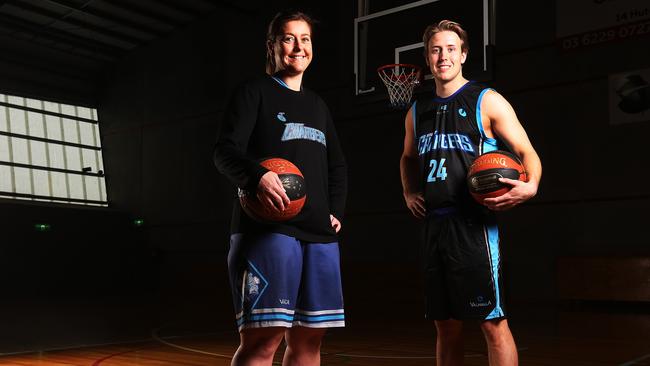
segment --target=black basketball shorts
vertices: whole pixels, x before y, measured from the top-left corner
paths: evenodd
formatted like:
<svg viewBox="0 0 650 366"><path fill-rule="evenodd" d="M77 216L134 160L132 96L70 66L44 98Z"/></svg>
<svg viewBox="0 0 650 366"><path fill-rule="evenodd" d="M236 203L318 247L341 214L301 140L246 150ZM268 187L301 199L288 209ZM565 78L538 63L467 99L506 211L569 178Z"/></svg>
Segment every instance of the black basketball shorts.
<svg viewBox="0 0 650 366"><path fill-rule="evenodd" d="M458 319L472 319L487 320L505 317L500 271L501 265L498 231L494 215L490 213L464 214L456 210L443 209L429 215L425 228L425 238L422 249L422 256L424 263L426 310L426 318L435 320Z"/></svg>

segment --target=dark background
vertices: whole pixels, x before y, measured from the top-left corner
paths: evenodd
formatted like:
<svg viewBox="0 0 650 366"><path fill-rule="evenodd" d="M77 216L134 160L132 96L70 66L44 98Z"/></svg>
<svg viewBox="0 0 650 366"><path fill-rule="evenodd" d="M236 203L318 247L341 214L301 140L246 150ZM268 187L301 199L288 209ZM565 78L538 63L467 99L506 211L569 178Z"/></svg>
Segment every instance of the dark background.
<svg viewBox="0 0 650 366"><path fill-rule="evenodd" d="M352 70L354 2L350 1L288 1L235 3L221 0L208 5L198 0L176 5L201 8L150 38L118 50L77 41L69 50L47 44L43 27L31 27L3 14L0 19L0 92L98 108L110 208L93 208L0 199L0 353L7 353L149 338L150 330L180 324L235 332L226 266L233 188L213 167L212 151L225 103L235 85L264 72L266 25L276 11L288 5L299 6L320 20L314 38L315 56L303 82L322 96L331 109L349 166L349 198L341 238L347 322L396 320L395 316L419 320L423 312L420 283L417 278L419 226L403 204L399 172L403 133L403 112L389 109L384 98L355 96ZM647 225L650 184L645 162L650 123L608 124L608 75L650 67L649 37L640 37L563 52L555 39L555 2L498 1L497 35L491 84L511 102L543 161L544 174L537 198L500 216L506 292L514 322L547 322L563 304L558 288L557 259L565 257L648 257L650 253ZM50 232L36 232L32 226L38 222L52 223ZM34 3L27 1L0 1L0 14L4 7ZM131 225L134 217L146 220L143 228ZM586 279L584 286L601 286ZM79 7L82 2L60 1ZM618 301L616 309L627 311Z"/></svg>

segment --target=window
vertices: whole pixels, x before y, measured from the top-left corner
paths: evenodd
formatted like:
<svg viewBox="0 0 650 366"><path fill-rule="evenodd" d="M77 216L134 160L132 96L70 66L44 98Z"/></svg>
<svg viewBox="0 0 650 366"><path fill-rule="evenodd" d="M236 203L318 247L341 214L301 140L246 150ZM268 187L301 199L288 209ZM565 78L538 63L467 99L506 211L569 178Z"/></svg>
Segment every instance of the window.
<svg viewBox="0 0 650 366"><path fill-rule="evenodd" d="M107 206L107 200L101 146L96 109L57 103L15 96L0 94L0 197L5 198L68 203L86 205Z"/></svg>

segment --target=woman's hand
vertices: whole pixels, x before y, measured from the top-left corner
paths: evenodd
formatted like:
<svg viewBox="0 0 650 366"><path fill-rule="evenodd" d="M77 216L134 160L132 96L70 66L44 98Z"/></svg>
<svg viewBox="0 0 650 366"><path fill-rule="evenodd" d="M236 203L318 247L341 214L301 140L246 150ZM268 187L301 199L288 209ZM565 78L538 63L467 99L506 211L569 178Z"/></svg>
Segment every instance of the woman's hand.
<svg viewBox="0 0 650 366"><path fill-rule="evenodd" d="M330 219L332 227L334 228L336 233L338 233L339 232L341 228L341 224L339 220L334 216L331 213L330 215Z"/></svg>
<svg viewBox="0 0 650 366"><path fill-rule="evenodd" d="M290 200L287 195L281 181L276 173L272 171L268 171L260 179L257 190L257 198L264 204L279 212L284 211L285 207L290 204Z"/></svg>

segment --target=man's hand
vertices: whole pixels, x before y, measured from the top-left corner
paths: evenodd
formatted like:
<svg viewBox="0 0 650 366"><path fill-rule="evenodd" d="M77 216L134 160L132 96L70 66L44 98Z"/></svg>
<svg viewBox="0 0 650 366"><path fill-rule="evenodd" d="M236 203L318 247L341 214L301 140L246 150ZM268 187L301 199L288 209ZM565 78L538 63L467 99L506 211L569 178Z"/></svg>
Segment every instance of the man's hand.
<svg viewBox="0 0 650 366"><path fill-rule="evenodd" d="M286 194L281 181L276 173L272 171L269 171L263 175L260 180L257 189L257 197L259 201L279 212L284 211L285 207L290 204L290 200Z"/></svg>
<svg viewBox="0 0 650 366"><path fill-rule="evenodd" d="M416 218L424 218L426 213L425 203L423 194L420 191L415 193L405 193L404 196L406 204L409 209Z"/></svg>
<svg viewBox="0 0 650 366"><path fill-rule="evenodd" d="M530 199L536 195L538 187L536 183L519 181L506 178L500 178L499 181L513 187L506 193L498 197L484 199L484 205L490 209L496 211L500 211L507 210Z"/></svg>

